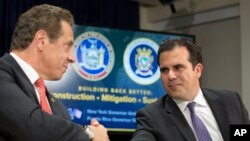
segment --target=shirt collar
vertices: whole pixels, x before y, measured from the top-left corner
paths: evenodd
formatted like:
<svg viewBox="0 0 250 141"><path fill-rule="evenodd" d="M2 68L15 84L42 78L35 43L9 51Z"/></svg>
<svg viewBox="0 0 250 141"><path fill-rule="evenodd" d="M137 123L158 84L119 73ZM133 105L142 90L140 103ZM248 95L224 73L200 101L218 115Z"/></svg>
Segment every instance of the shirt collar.
<svg viewBox="0 0 250 141"><path fill-rule="evenodd" d="M201 88L198 93L198 94L193 101L197 103L195 104L198 106L206 107L207 105L206 99L205 98L201 90Z"/></svg>
<svg viewBox="0 0 250 141"><path fill-rule="evenodd" d="M17 62L21 68L27 76L31 83L34 84L35 82L39 77L39 76L35 69L21 58L14 53L12 52L10 52L10 54Z"/></svg>
<svg viewBox="0 0 250 141"><path fill-rule="evenodd" d="M196 106L200 106L205 107L207 106L207 103L203 94L200 88L199 91L197 95L194 99L193 101L196 102ZM181 100L173 99L181 111L182 111L183 113L186 108L188 103L192 101L185 101Z"/></svg>

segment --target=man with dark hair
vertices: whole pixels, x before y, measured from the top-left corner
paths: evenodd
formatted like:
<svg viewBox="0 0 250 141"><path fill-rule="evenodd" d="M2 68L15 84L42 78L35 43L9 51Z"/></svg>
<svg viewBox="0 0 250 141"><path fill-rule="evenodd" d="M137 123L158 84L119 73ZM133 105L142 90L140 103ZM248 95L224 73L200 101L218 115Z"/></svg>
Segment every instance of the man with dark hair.
<svg viewBox="0 0 250 141"><path fill-rule="evenodd" d="M74 22L72 14L67 10L59 7L43 4L44 5L35 6L20 16L13 33L10 53L6 53L0 60L0 101L1 105L0 110L0 140L17 141L103 141L108 141L107 129L96 120L91 120L91 125L83 127L75 123L71 122L66 108L63 104L47 91L43 83L43 80L60 80L67 68L68 64L75 62L72 51L72 45L74 40L72 27Z"/></svg>
<svg viewBox="0 0 250 141"><path fill-rule="evenodd" d="M199 80L202 74L203 67L202 62L201 48L188 39L182 38L177 39L168 39L163 41L160 45L158 52L158 62L160 69L162 82L167 94L157 101L146 106L138 111L136 115L137 123L137 128L131 141L213 141L229 141L229 124L249 124L248 114L237 92L235 92L224 90L216 90L200 88L200 82Z"/></svg>

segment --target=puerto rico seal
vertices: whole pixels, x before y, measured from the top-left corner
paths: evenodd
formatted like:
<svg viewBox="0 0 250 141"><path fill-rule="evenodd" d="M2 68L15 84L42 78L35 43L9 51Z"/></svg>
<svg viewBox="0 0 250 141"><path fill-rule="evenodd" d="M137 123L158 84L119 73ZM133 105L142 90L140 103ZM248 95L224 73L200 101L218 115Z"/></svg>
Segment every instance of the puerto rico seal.
<svg viewBox="0 0 250 141"><path fill-rule="evenodd" d="M148 85L153 83L157 81L160 77L160 73L159 68L157 62L157 55L158 45L153 40L146 38L139 38L130 42L127 46L123 57L124 67L127 74L133 81L139 84L144 85Z"/></svg>
<svg viewBox="0 0 250 141"><path fill-rule="evenodd" d="M76 58L76 63L73 64L73 68L77 73L79 75L83 78L90 81L96 81L104 79L111 71L113 69L115 57L114 52L112 45L108 39L103 35L101 33L90 31L83 33L76 38L74 42L73 47Z"/></svg>

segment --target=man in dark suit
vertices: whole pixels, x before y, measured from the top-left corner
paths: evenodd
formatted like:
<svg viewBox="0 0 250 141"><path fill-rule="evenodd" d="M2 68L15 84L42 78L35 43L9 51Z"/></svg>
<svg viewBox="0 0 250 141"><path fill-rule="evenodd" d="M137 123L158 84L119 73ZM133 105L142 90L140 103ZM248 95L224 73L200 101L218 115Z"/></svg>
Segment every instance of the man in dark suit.
<svg viewBox="0 0 250 141"><path fill-rule="evenodd" d="M160 45L158 52L158 59L163 85L167 92L167 94L155 102L148 105L138 111L136 116L137 122L137 128L131 141L199 141L206 139L204 138L210 138L206 140L223 141L229 141L229 124L249 124L249 119L248 114L238 94L235 92L224 90L201 89L199 80L201 76L203 68L201 51L200 47L196 45L189 40L184 38L178 39L168 39L163 41ZM190 107L191 103L194 103L194 112ZM197 124L197 116L199 120L199 124ZM201 126L204 128L199 128Z"/></svg>
<svg viewBox="0 0 250 141"><path fill-rule="evenodd" d="M51 5L43 4L32 8L20 16L16 25L12 38L10 54L6 53L0 60L0 117L0 140L13 141L91 141L108 141L107 129L95 120L87 127L83 127L75 123L71 122L66 107L48 92L41 91L40 86L39 87L35 85L38 79L53 80L59 80L65 72L69 63L73 63L75 60L72 53L73 36L73 32L72 28L73 24L73 17L68 10ZM43 97L39 97L41 93L44 93ZM46 105L44 109L44 104Z"/></svg>

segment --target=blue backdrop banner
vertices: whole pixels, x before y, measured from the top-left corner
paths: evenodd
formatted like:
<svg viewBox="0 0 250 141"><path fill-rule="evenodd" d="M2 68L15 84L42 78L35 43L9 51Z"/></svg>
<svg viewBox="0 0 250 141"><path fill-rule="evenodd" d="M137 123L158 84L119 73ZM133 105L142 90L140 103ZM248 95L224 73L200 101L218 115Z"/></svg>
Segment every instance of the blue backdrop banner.
<svg viewBox="0 0 250 141"><path fill-rule="evenodd" d="M96 118L106 127L111 131L133 131L136 125L135 116L137 110L154 101L166 94L161 83L159 68L157 64L157 58L158 44L163 40L167 38L173 38L186 37L194 40L194 36L190 35L184 35L143 31L136 31L117 29L75 25L74 32L75 40L72 49L75 56L76 62L68 67L68 69L61 80L53 82L50 81L46 81L48 89L53 95L61 100L67 107L71 117L72 121L81 124L88 124L92 118Z"/></svg>

